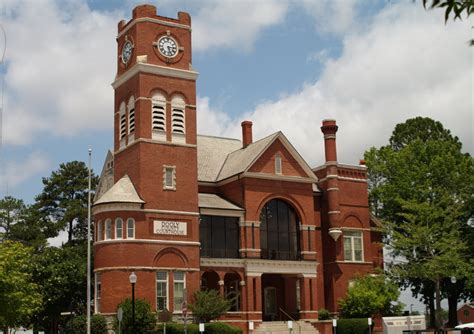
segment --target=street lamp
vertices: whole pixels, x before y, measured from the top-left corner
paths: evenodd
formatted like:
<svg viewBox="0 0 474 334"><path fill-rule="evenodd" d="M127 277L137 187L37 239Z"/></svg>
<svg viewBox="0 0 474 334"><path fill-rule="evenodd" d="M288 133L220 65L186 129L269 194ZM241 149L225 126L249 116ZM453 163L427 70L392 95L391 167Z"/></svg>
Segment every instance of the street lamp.
<svg viewBox="0 0 474 334"><path fill-rule="evenodd" d="M137 277L135 273L133 272L132 272L129 277L129 280L132 286L132 324L133 332L135 332L135 284L137 281Z"/></svg>

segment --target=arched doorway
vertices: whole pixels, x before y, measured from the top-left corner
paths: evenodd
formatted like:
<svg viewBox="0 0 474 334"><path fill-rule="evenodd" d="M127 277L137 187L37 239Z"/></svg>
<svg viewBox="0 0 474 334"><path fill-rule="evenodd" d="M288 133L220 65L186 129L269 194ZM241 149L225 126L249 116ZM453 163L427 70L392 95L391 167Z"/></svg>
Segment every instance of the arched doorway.
<svg viewBox="0 0 474 334"><path fill-rule="evenodd" d="M260 233L261 259L284 260L300 260L299 231L300 222L297 214L294 208L286 202L280 199L272 199L263 206L260 215L261 226L260 224Z"/></svg>
<svg viewBox="0 0 474 334"><path fill-rule="evenodd" d="M219 276L216 272L212 271L207 271L202 274L201 279L201 290L215 290L219 291L219 283L218 285L219 280Z"/></svg>

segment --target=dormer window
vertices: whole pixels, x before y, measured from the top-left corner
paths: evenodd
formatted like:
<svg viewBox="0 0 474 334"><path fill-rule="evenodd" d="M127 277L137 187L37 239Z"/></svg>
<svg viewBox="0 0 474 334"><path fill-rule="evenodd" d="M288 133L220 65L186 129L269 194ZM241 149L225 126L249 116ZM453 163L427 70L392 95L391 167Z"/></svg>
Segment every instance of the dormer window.
<svg viewBox="0 0 474 334"><path fill-rule="evenodd" d="M134 96L132 96L129 101L127 109L128 109L128 133L130 134L134 132L135 130L135 101L133 97Z"/></svg>
<svg viewBox="0 0 474 334"><path fill-rule="evenodd" d="M276 154L275 157L275 174L277 174L281 175L282 173L282 160L280 154Z"/></svg>
<svg viewBox="0 0 474 334"><path fill-rule="evenodd" d="M166 100L164 96L159 93L157 93L152 96L152 139L161 140L166 140Z"/></svg>

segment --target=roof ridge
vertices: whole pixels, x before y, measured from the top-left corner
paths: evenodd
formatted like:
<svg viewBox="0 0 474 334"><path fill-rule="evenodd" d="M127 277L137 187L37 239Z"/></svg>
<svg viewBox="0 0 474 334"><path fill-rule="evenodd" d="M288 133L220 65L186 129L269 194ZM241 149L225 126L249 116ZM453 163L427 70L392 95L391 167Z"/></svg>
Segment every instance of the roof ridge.
<svg viewBox="0 0 474 334"><path fill-rule="evenodd" d="M229 140L240 142L241 142L241 140L236 138L222 137L218 136L210 135L197 134L198 137L204 137L213 138Z"/></svg>

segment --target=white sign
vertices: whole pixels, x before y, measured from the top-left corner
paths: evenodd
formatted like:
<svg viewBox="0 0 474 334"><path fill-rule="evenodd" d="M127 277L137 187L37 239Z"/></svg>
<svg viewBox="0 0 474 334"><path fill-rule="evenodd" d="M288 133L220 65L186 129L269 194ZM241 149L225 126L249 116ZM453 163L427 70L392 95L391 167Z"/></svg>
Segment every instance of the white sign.
<svg viewBox="0 0 474 334"><path fill-rule="evenodd" d="M255 322L251 321L249 323L249 330L254 330L254 323Z"/></svg>
<svg viewBox="0 0 474 334"><path fill-rule="evenodd" d="M337 327L337 319L333 319L332 321L333 327Z"/></svg>
<svg viewBox="0 0 474 334"><path fill-rule="evenodd" d="M368 320L368 325L372 325L372 318L369 317Z"/></svg>
<svg viewBox="0 0 474 334"><path fill-rule="evenodd" d="M199 323L199 330L200 332L204 332L205 328L204 327L204 323Z"/></svg>
<svg viewBox="0 0 474 334"><path fill-rule="evenodd" d="M288 329L292 329L293 327L293 322L292 321L288 321Z"/></svg>
<svg viewBox="0 0 474 334"><path fill-rule="evenodd" d="M165 221L159 221L155 220L154 223L154 234L176 235L187 235L187 223L183 222Z"/></svg>

